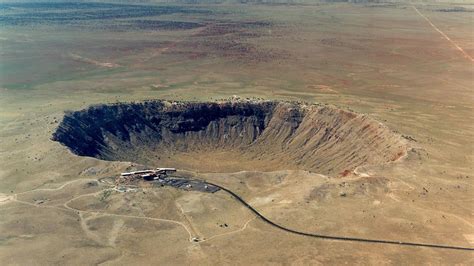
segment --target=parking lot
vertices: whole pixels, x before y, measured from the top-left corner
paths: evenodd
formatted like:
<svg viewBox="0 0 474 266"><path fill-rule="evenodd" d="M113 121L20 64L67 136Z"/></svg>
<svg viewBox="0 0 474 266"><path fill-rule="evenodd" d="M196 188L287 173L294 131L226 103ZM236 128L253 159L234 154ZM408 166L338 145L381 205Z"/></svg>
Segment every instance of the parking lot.
<svg viewBox="0 0 474 266"><path fill-rule="evenodd" d="M214 193L220 190L221 189L215 186L199 180L193 180L185 179L180 177L176 177L168 176L170 177L166 177L151 181L157 185L168 186L170 186L181 189L193 191L197 191L209 193Z"/></svg>

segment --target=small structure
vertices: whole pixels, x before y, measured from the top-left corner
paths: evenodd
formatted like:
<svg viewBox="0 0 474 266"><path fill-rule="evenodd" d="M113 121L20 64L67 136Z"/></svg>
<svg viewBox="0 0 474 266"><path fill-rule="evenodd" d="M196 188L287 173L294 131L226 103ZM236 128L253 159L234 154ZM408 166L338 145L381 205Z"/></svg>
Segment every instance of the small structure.
<svg viewBox="0 0 474 266"><path fill-rule="evenodd" d="M142 179L148 181L159 180L159 179L167 177L168 173L172 172L176 172L176 168L158 168L154 169L150 169L127 172L121 173L120 177L118 177L115 181L116 185L129 185L135 182L140 179Z"/></svg>
<svg viewBox="0 0 474 266"><path fill-rule="evenodd" d="M146 174L153 173L156 171L152 170L138 170L140 171L127 172L121 173L121 176L128 176L135 175Z"/></svg>
<svg viewBox="0 0 474 266"><path fill-rule="evenodd" d="M140 179L164 186L169 186L174 187L180 189L204 192L209 193L214 193L220 190L220 188L214 185L207 183L204 181L174 176L169 175L170 173L178 171L174 168L157 168L155 169L151 169L128 172L121 173L121 175L115 179L115 184L117 187L118 191L123 192L123 187L129 186L137 183Z"/></svg>
<svg viewBox="0 0 474 266"><path fill-rule="evenodd" d="M175 172L177 171L176 168L156 168L156 172L160 174L168 174L170 172Z"/></svg>
<svg viewBox="0 0 474 266"><path fill-rule="evenodd" d="M146 180L150 181L158 178L155 178L161 175L166 175L170 172L177 172L176 168L157 168L155 169L151 169L143 170L128 172L121 173L121 176L124 177L135 176L137 175Z"/></svg>
<svg viewBox="0 0 474 266"><path fill-rule="evenodd" d="M144 180L151 181L156 179L157 175L156 173L149 173L145 174L141 175L141 176Z"/></svg>

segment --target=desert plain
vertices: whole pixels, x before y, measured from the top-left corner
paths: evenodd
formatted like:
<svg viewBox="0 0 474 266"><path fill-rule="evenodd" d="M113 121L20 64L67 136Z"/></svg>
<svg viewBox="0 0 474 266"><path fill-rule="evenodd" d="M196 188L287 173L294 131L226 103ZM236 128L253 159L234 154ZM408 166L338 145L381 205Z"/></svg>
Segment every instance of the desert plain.
<svg viewBox="0 0 474 266"><path fill-rule="evenodd" d="M473 6L470 2L447 3L392 2L388 3L209 3L1 2L0 9L0 259L1 265L97 265L156 264L307 265L330 264L416 265L473 264L473 251L321 239L292 234L269 225L225 191L210 193L155 186L145 182L126 192L116 190L113 180L123 172L142 167L177 167L177 175L209 181L231 190L273 222L295 230L326 235L434 244L474 248L473 161L474 125L473 106ZM81 156L53 138L69 113L86 111L93 106L139 105L156 100L172 103L266 103L275 101L307 106L314 105L330 114L322 123L339 135L348 133L347 145L339 150L339 140L311 158L303 147L307 143L295 137L291 143L280 132L251 148L218 145L208 138L210 145L196 145L203 138L187 135L169 139L181 141L179 152L173 152L173 142L140 153L120 150L120 156L105 155ZM349 134L363 122L382 127L384 134L365 135ZM375 144L393 142L404 149L390 153ZM349 157L347 153L353 142L354 160L347 164L338 159ZM300 136L313 132L310 122ZM98 119L91 117L85 129ZM340 127L346 119L351 127Z"/></svg>

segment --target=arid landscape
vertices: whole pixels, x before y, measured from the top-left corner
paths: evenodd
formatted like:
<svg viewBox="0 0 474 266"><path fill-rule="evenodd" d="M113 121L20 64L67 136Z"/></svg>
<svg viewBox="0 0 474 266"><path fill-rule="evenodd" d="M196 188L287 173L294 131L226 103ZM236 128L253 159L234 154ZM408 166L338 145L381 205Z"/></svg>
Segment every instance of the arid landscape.
<svg viewBox="0 0 474 266"><path fill-rule="evenodd" d="M474 261L474 109L473 85L474 43L473 22L474 6L472 2L407 2L364 3L300 1L265 2L209 1L162 3L154 2L0 2L0 265L300 265L342 264L373 265L472 265ZM120 174L161 167L176 168L176 172L148 181Z"/></svg>

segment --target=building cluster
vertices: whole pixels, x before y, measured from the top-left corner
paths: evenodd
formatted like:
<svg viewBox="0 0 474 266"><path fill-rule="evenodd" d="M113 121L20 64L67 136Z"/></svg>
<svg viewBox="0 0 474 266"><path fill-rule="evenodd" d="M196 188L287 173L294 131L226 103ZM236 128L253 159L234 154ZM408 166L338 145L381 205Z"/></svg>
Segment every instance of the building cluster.
<svg viewBox="0 0 474 266"><path fill-rule="evenodd" d="M121 173L121 175L115 179L115 184L118 189L118 191L122 192L131 191L130 188L135 187L140 179L141 180L150 181L152 184L160 186L168 186L189 191L197 191L209 193L214 193L220 190L220 188L216 186L201 180L190 179L181 177L174 176L168 175L171 173L176 172L176 168L158 168L154 169L142 170L137 171Z"/></svg>
<svg viewBox="0 0 474 266"><path fill-rule="evenodd" d="M127 172L121 173L121 174L115 181L116 185L128 185L132 184L135 180L142 179L148 181L158 180L158 179L166 177L169 173L173 172L177 172L175 168L155 168L157 169L138 170L140 171Z"/></svg>

